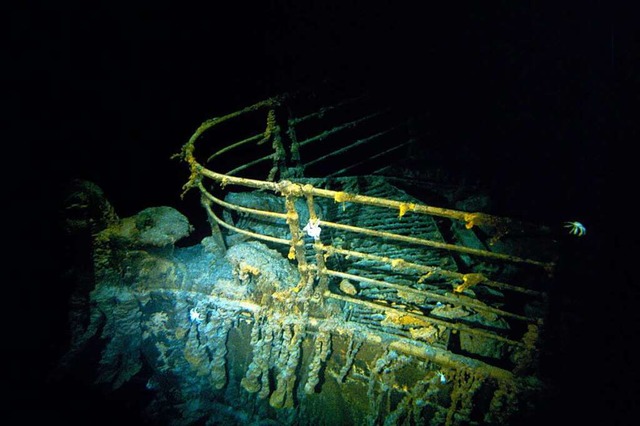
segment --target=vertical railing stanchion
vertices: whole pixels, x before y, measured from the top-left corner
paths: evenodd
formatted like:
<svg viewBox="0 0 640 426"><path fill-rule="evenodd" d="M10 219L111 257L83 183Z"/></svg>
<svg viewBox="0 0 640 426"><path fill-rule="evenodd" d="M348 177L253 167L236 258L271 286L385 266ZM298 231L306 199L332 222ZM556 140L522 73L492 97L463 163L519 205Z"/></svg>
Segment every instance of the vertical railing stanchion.
<svg viewBox="0 0 640 426"><path fill-rule="evenodd" d="M287 213L287 223L289 227L291 235L291 245L288 257L291 259L296 259L301 278L297 291L304 290L305 293L310 292L313 282L313 278L310 274L306 259L306 253L300 228L299 217L295 205L296 198L302 194L300 186L287 181L283 181L278 184L281 193L285 198L285 206Z"/></svg>
<svg viewBox="0 0 640 426"><path fill-rule="evenodd" d="M211 230L211 236L217 247L218 253L222 254L226 253L227 247L222 234L220 227L216 221L210 213L212 212L211 207L212 202L201 192L201 203L205 209L210 226Z"/></svg>
<svg viewBox="0 0 640 426"><path fill-rule="evenodd" d="M328 277L326 273L325 257L325 251L321 248L323 247L320 234L314 238L314 243L313 245L315 253L316 265L315 272L316 270L316 277L318 281L317 285L316 294L323 295L328 288ZM316 213L312 191L314 186L307 184L302 188L306 198L307 206L309 213L309 223L319 228L319 219Z"/></svg>

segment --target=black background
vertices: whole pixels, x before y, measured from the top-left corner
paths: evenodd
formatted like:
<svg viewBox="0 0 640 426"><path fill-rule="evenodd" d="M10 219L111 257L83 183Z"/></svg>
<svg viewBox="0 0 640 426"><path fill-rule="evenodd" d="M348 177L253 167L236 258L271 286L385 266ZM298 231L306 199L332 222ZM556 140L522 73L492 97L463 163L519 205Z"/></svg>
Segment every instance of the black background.
<svg viewBox="0 0 640 426"><path fill-rule="evenodd" d="M288 1L210 3L204 8L163 1L144 2L24 3L9 10L9 48L5 55L8 116L4 178L8 233L7 328L4 351L9 357L16 419L27 418L38 413L68 421L96 416L107 424L132 417L138 403L109 400L90 388L60 389L42 383L65 346L66 301L71 289L59 278L66 266L58 220L61 197L69 180L82 177L100 185L122 218L149 206L170 205L185 213L197 227L205 220L195 196L180 199L181 187L189 176L185 165L171 159L202 121L281 93L316 84L379 92L393 101L420 106L431 113L434 133L485 165L506 190L494 194L506 208L542 221L580 220L588 226L588 237L567 242L569 279L562 293L576 298L578 325L569 333L571 353L558 358L555 371L563 385L553 407L560 410L552 419L606 419L623 421L637 400L637 383L630 374L631 360L627 345L633 337L635 293L625 288L627 276L610 273L616 266L609 255L624 243L610 232L633 224L633 219L607 222L612 207L607 196L615 141L626 125L617 110L631 94L620 89L621 80L632 78L630 32L623 24L627 15L609 2L557 3L510 2L409 6L394 1L306 2Z"/></svg>

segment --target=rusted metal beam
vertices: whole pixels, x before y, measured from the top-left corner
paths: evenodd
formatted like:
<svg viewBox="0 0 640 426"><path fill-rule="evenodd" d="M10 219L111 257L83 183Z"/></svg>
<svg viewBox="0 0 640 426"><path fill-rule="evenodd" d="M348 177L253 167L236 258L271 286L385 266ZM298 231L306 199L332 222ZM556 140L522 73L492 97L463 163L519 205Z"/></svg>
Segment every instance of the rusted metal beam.
<svg viewBox="0 0 640 426"><path fill-rule="evenodd" d="M324 297L339 300L348 303L364 306L369 308L391 313L391 315L400 316L404 316L412 318L419 322L428 323L438 326L442 326L459 332L463 332L476 335L505 343L514 346L527 347L524 343L517 341L486 331L472 328L463 324L455 323L451 323L430 317L409 312L401 311L391 307L382 305L377 303L340 295L328 291L324 293Z"/></svg>

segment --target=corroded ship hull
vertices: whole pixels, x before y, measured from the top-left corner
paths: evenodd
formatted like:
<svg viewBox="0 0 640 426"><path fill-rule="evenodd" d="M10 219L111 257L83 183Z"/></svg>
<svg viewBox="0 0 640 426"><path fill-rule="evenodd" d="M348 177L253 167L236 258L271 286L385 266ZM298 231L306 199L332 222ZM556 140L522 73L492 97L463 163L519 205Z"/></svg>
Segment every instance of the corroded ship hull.
<svg viewBox="0 0 640 426"><path fill-rule="evenodd" d="M432 206L398 186L396 180L382 172L390 162L384 158L422 143L418 117L407 118L361 97L323 107L285 97L264 101L240 111L204 122L179 154L192 171L185 189L198 189L211 224L211 235L192 247L175 247L175 243L191 231L188 219L170 207L151 208L123 220L111 214L93 238L95 281L85 296L89 302L84 319L75 323L71 358L79 355L100 330L104 343L97 380L118 387L135 376L144 376L152 396L149 418L172 424L505 424L528 416L544 386L537 365L547 306L546 287L553 268L553 248L542 227L483 213ZM229 171L219 172L224 157L243 149L242 162ZM214 140L218 149L201 154L200 147ZM375 166L367 170L367 158Z"/></svg>

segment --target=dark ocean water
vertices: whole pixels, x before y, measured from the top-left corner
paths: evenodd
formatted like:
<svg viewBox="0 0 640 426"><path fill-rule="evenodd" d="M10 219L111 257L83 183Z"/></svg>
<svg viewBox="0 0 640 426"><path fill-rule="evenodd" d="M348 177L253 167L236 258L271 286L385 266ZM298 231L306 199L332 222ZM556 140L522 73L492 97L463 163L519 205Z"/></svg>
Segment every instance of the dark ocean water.
<svg viewBox="0 0 640 426"><path fill-rule="evenodd" d="M624 248L638 239L618 231L633 228L634 218L624 214L611 222L607 189L615 134L626 125L619 122L616 76L628 55L615 9L595 1L576 9L566 6L503 5L494 8L478 5L462 10L414 11L381 2L357 2L353 5L303 7L297 2L271 2L250 13L241 5L206 12L157 3L120 8L115 4L89 11L73 5L24 5L11 12L11 86L8 99L17 118L10 123L9 162L18 167L5 177L10 248L8 264L4 354L8 359L13 425L36 417L78 424L142 424L139 414L145 402L141 383L134 383L116 396L91 384L90 371L96 360L84 360L76 376L53 382L47 380L67 345L66 325L71 287L64 274L72 257L65 251L58 213L65 186L74 178L89 179L101 186L122 217L150 206L172 205L198 224L206 219L195 197L180 199L181 187L189 176L184 165L171 159L203 120L226 113L270 96L303 87L326 84L334 88L363 89L430 112L434 131L456 172L469 157L478 162L472 171L493 182L494 196L504 211L546 222L580 220L588 227L588 236L564 241L563 288L557 290L567 312L549 368L560 384L554 403L559 420L604 418L621 425L638 400L629 342L635 337L637 292L627 286L632 275L624 270Z"/></svg>

